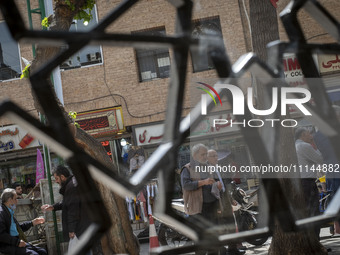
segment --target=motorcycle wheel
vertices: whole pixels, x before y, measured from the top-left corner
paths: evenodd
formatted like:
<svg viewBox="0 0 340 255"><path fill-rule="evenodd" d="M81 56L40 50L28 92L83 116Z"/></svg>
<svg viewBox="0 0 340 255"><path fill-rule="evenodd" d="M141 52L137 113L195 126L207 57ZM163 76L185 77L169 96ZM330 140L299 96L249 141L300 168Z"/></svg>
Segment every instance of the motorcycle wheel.
<svg viewBox="0 0 340 255"><path fill-rule="evenodd" d="M161 224L158 234L158 238L160 245L164 246L168 245L166 239L165 233L166 231L166 227L162 224Z"/></svg>
<svg viewBox="0 0 340 255"><path fill-rule="evenodd" d="M257 228L257 222L255 218L252 217L254 216L249 215L248 214L246 218L243 222L242 226L243 226L242 230L252 230ZM269 237L263 237L261 238L255 238L246 239L246 243L247 242L251 244L256 246L260 246L266 242L268 238Z"/></svg>
<svg viewBox="0 0 340 255"><path fill-rule="evenodd" d="M159 231L158 236L159 241L162 246L179 247L185 245L188 240L188 238L182 235L176 231L162 224L162 225Z"/></svg>

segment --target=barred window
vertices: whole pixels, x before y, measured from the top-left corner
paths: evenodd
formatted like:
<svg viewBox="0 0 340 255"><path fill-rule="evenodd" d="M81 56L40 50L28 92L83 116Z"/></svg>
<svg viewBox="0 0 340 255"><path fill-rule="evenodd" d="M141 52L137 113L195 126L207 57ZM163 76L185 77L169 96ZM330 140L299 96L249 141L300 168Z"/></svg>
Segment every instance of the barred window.
<svg viewBox="0 0 340 255"><path fill-rule="evenodd" d="M196 37L200 37L206 35L213 35L222 38L222 34L220 21L219 17L212 17L210 18L201 19L193 21L192 30L192 36ZM215 69L211 60L208 56L207 47L200 47L198 48L194 48L190 50L193 69L193 72L198 72L213 69Z"/></svg>
<svg viewBox="0 0 340 255"><path fill-rule="evenodd" d="M138 68L139 74L139 79L141 82L148 81L161 78L165 78L169 77L170 73L170 64L169 49L141 48L135 50L136 54ZM161 28L156 28L144 31L132 32L132 34L157 35L159 36L163 36L166 34L164 26Z"/></svg>
<svg viewBox="0 0 340 255"><path fill-rule="evenodd" d="M0 81L12 79L20 77L21 73L21 68L19 48L18 44L12 37L5 22L0 22L0 77Z"/></svg>

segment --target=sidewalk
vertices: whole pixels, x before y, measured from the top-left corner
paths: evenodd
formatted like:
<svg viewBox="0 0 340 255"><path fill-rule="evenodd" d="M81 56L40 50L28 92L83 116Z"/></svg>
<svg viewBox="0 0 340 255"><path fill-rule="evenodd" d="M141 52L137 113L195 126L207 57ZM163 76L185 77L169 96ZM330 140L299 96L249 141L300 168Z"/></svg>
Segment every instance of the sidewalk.
<svg viewBox="0 0 340 255"><path fill-rule="evenodd" d="M322 228L320 234L322 246L323 244L327 249L331 247L332 251L328 253L331 255L335 255L340 254L340 235L339 237L331 238L331 234L329 232L329 228ZM271 237L265 244L260 247L254 246L247 243L242 243L248 248L246 254L266 255L268 252L270 245L271 241Z"/></svg>
<svg viewBox="0 0 340 255"><path fill-rule="evenodd" d="M322 228L321 231L320 235L321 239L321 243L327 248L331 248L333 250L332 251L328 253L331 255L335 255L340 254L340 236L338 237L332 238L330 237L329 228ZM247 248L246 253L244 254L249 255L253 254L260 255L265 255L269 252L268 251L270 245L271 239L270 237L267 242L261 246L254 246L249 244L245 242L243 243ZM148 255L149 253L149 243L142 243L141 245L141 249L140 254L143 255ZM191 253L189 254L193 254L195 253Z"/></svg>

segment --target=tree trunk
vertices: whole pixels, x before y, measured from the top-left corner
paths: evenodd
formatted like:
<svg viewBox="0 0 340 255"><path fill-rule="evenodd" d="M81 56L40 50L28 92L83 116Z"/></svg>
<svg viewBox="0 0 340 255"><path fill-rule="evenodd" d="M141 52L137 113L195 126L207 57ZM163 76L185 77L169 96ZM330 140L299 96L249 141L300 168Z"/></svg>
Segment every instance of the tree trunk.
<svg viewBox="0 0 340 255"><path fill-rule="evenodd" d="M269 0L250 0L249 3L251 28L252 32L251 34L253 50L261 60L267 61L267 53L266 46L269 42L274 41L279 39L277 15L276 10ZM294 232L288 233L281 230L278 223L276 224L274 232L268 255L284 255L289 254L293 255L312 254L327 254L326 250L317 239L315 235L310 234L312 230L305 232ZM300 178L290 179L280 179L281 186L293 206L295 215L299 218L305 217L307 215L304 209L304 201L301 195L300 186ZM278 143L280 154L279 164L286 165L297 163L293 133L292 128L280 127L280 140ZM258 109L261 109L264 96L264 89L259 85L257 89L258 97Z"/></svg>
<svg viewBox="0 0 340 255"><path fill-rule="evenodd" d="M139 245L137 237L133 233L124 199L115 194L105 186L99 183L97 183L98 188L102 194L102 198L111 218L112 224L110 231L106 235L107 242L103 242L103 250L107 250L106 254L112 254L112 252L117 253L139 254ZM116 172L116 168L107 155L106 151L102 145L98 141L81 129L77 129L75 137L77 144L81 147L90 155L95 158L107 167Z"/></svg>
<svg viewBox="0 0 340 255"><path fill-rule="evenodd" d="M102 198L111 218L112 226L103 239L102 243L104 254L131 254L135 255L139 254L139 244L137 238L134 236L130 222L128 218L128 213L124 200L115 194L110 189L97 182L97 186L101 193ZM75 137L76 143L88 153L113 171L117 171L116 166L112 163L107 155L105 150L102 145L98 141L81 129L77 129L73 126L72 121L68 116L68 114L60 103L57 98L55 99L59 102L59 106L63 109L64 115L70 124L71 130ZM79 11L86 1L84 0L69 0L75 7L74 11L66 4L64 0L58 0L55 4L55 14L50 18L51 22L50 30L68 31L74 16ZM31 73L38 69L41 65L54 56L61 50L56 47L42 46L38 45L36 51L36 56L31 65ZM43 109L40 106L33 92L32 92L35 102L35 106L38 111L43 113ZM51 81L47 84L52 87Z"/></svg>
<svg viewBox="0 0 340 255"><path fill-rule="evenodd" d="M321 244L313 232L313 229L301 232L289 232L291 233L284 232L280 229L278 224L276 224L272 240L268 254L271 255L287 254L294 255L302 255L313 254L317 255L328 254L326 249ZM280 179L281 186L285 195L287 193L287 197L293 205L295 217L298 219L307 217L308 214L306 210L305 200L302 195L300 179L298 177L294 179L287 178L285 179ZM284 165L297 164L297 157L295 151L295 146L293 136L293 129L281 127L280 134L280 157L278 163Z"/></svg>

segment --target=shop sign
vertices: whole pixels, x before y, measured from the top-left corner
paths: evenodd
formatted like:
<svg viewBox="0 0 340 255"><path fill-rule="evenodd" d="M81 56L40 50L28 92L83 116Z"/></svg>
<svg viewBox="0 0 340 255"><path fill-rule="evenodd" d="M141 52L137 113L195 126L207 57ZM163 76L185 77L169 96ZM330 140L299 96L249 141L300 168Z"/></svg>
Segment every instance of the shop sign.
<svg viewBox="0 0 340 255"><path fill-rule="evenodd" d="M30 135L27 131L20 127L16 125L10 125L12 126L8 126L0 128L0 153L12 151L17 150L34 147L40 146L39 141Z"/></svg>
<svg viewBox="0 0 340 255"><path fill-rule="evenodd" d="M191 131L189 138L208 136L216 135L224 133L239 131L239 126L235 125L231 127L230 122L222 124L216 124L215 127L213 125L214 119L220 119L235 120L234 116L230 113L225 113L227 114L222 114L210 116L206 116L199 124L195 129ZM153 125L140 127L136 127L134 131L136 140L138 146L142 146L155 144L159 144L162 140L164 132L164 124L157 124Z"/></svg>
<svg viewBox="0 0 340 255"><path fill-rule="evenodd" d="M139 146L157 144L161 142L163 137L164 129L164 124L157 124L155 125L146 126L140 127L136 127L135 130L135 135L138 147Z"/></svg>
<svg viewBox="0 0 340 255"><path fill-rule="evenodd" d="M121 107L116 107L112 108L109 108L98 110L80 113L77 114L76 122L80 125L80 127L89 134L95 137L102 137L114 134L125 131L123 122L122 109Z"/></svg>
<svg viewBox="0 0 340 255"><path fill-rule="evenodd" d="M299 63L297 58L295 54L287 53L289 54L285 53L283 59L283 66L284 70L285 80L290 87L301 87L307 89L308 89L308 86L303 74ZM295 115L296 118L300 114L296 107L294 106L289 106L288 108L290 113ZM319 62L320 55L313 54L313 58L315 63L317 64L317 68L319 68L320 67ZM315 99L311 98L310 103L314 104L313 103Z"/></svg>
<svg viewBox="0 0 340 255"><path fill-rule="evenodd" d="M190 138L202 136L207 136L216 135L224 133L239 131L239 127L236 125L231 125L232 121L236 121L235 117L231 113L227 113L225 114L214 115L212 116L208 116L202 120L199 124L195 129L190 131ZM215 119L226 120L225 122L221 123L215 123Z"/></svg>
<svg viewBox="0 0 340 255"><path fill-rule="evenodd" d="M307 84L305 81L300 65L297 58L294 54L285 54L283 58L283 63L285 79L289 86L293 87L302 86L306 86Z"/></svg>
<svg viewBox="0 0 340 255"><path fill-rule="evenodd" d="M340 71L340 55L318 55L319 68L320 74L327 73L335 72L336 71Z"/></svg>

